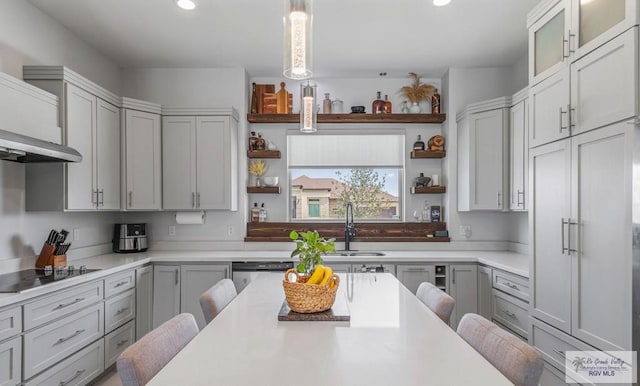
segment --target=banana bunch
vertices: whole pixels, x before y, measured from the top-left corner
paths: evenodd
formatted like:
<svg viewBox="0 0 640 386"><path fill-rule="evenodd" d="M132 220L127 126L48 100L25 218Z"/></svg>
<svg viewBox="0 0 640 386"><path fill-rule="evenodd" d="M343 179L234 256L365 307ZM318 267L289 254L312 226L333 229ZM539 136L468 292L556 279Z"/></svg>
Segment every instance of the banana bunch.
<svg viewBox="0 0 640 386"><path fill-rule="evenodd" d="M267 167L265 161L261 160L254 160L249 164L249 168L248 169L250 174L260 177L266 173Z"/></svg>
<svg viewBox="0 0 640 386"><path fill-rule="evenodd" d="M320 265L316 265L316 266L310 278L306 283L308 285L326 285L328 281L333 277L333 271L331 267ZM335 281L330 282L330 289L335 285Z"/></svg>

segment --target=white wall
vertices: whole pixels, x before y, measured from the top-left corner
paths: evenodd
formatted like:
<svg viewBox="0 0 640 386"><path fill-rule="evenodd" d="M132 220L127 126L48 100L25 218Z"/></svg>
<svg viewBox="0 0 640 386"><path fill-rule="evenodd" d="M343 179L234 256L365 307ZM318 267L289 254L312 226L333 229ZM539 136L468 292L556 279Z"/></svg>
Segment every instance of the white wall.
<svg viewBox="0 0 640 386"><path fill-rule="evenodd" d="M22 78L22 66L27 64L32 65L64 65L117 94L121 92L119 67L104 55L90 46L61 25L32 5L29 1L21 0L1 0L0 5L0 71L10 74L18 78Z"/></svg>
<svg viewBox="0 0 640 386"><path fill-rule="evenodd" d="M79 229L80 239L74 242L69 254L70 258L99 253L110 248L107 244L111 241L113 223L120 221L120 215L116 213L83 213L25 212L25 165L2 161L0 165L0 273L18 269L31 268L36 261L34 255L38 253L50 229ZM26 0L2 0L0 4L0 71L22 79L22 66L26 64L62 64L76 71L116 93L120 91L120 72L117 65L34 7Z"/></svg>
<svg viewBox="0 0 640 386"><path fill-rule="evenodd" d="M122 78L124 95L130 97L173 106L198 106L233 107L237 109L240 117L239 122L239 191L238 212L222 211L208 211L205 225L176 225L175 221L175 212L147 213L128 213L125 218L130 222L137 221L149 223L149 234L152 242L196 240L203 241L242 241L246 230L246 184L247 172L246 145L247 139L246 118L248 99L247 75L243 68L151 68L149 69L124 69ZM170 225L176 226L176 236L168 236L168 229ZM233 229L229 235L229 227Z"/></svg>

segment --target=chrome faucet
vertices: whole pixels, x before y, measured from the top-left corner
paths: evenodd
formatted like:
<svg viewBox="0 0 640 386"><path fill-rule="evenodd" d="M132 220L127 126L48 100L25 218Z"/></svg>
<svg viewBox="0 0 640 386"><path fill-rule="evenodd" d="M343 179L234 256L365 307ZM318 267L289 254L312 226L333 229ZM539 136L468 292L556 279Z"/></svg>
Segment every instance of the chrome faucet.
<svg viewBox="0 0 640 386"><path fill-rule="evenodd" d="M356 236L356 231L354 222L353 209L353 204L349 201L346 206L346 211L345 234L345 250L348 251L350 250L350 239Z"/></svg>

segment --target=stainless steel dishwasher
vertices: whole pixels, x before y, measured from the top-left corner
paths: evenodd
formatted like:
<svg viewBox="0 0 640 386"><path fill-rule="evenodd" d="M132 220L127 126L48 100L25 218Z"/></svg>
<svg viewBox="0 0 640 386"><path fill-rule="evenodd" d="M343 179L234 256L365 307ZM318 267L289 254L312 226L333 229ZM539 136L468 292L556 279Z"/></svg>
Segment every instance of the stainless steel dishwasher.
<svg viewBox="0 0 640 386"><path fill-rule="evenodd" d="M240 293L260 272L284 272L289 269L294 267L293 261L287 262L232 262L232 279L236 287L237 292Z"/></svg>

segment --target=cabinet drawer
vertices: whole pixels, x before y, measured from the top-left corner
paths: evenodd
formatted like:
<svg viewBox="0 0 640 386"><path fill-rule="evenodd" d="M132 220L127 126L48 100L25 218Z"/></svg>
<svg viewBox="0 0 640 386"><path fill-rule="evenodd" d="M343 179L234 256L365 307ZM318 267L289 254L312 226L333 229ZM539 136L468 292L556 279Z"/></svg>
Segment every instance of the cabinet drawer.
<svg viewBox="0 0 640 386"><path fill-rule="evenodd" d="M6 310L0 311L0 341L4 340L12 336L19 334L22 330L22 311L21 307L15 307Z"/></svg>
<svg viewBox="0 0 640 386"><path fill-rule="evenodd" d="M529 282L527 278L495 269L493 271L493 287L527 302L529 301Z"/></svg>
<svg viewBox="0 0 640 386"><path fill-rule="evenodd" d="M85 385L104 371L104 346L103 339L101 339L81 350L52 368L33 379L24 383L24 386L63 386Z"/></svg>
<svg viewBox="0 0 640 386"><path fill-rule="evenodd" d="M525 338L528 338L528 327L527 323L528 317L528 305L524 302L512 296L500 292L494 289L493 292L493 318L513 331Z"/></svg>
<svg viewBox="0 0 640 386"><path fill-rule="evenodd" d="M42 371L104 335L104 326L103 303L99 303L58 321L49 324L24 335L24 377L27 379Z"/></svg>
<svg viewBox="0 0 640 386"><path fill-rule="evenodd" d="M588 345L534 318L532 320L531 343L542 355L544 360L563 372L565 367L565 351L590 351L595 349Z"/></svg>
<svg viewBox="0 0 640 386"><path fill-rule="evenodd" d="M104 280L105 292L105 298L109 298L111 296L135 287L135 271L130 271L115 275L109 277Z"/></svg>
<svg viewBox="0 0 640 386"><path fill-rule="evenodd" d="M135 341L135 325L134 321L130 321L130 322L112 332L105 337L105 368L107 368L114 364L121 353Z"/></svg>
<svg viewBox="0 0 640 386"><path fill-rule="evenodd" d="M28 330L48 322L75 312L91 304L102 301L103 297L103 281L97 281L91 283L75 287L69 290L62 291L42 299L24 305L24 329Z"/></svg>
<svg viewBox="0 0 640 386"><path fill-rule="evenodd" d="M20 384L22 376L21 372L22 348L22 344L20 336L0 344L0 386L14 386Z"/></svg>
<svg viewBox="0 0 640 386"><path fill-rule="evenodd" d="M105 331L108 333L135 317L135 290L132 289L124 293L115 296L105 301Z"/></svg>

